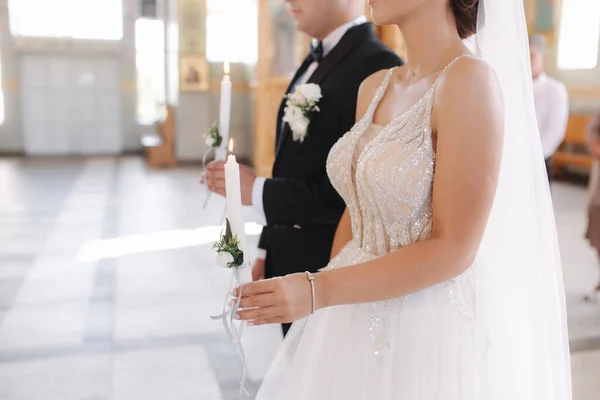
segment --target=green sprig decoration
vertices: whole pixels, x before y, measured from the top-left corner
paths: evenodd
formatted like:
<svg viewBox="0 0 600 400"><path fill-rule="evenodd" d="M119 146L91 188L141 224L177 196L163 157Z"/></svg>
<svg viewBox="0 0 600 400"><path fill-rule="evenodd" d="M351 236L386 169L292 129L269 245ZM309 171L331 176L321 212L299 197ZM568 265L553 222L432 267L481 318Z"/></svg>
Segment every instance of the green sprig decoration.
<svg viewBox="0 0 600 400"><path fill-rule="evenodd" d="M218 125L215 121L211 127L203 136L204 139L206 144L210 147L215 147L213 148L219 147L222 143L223 139L221 135L220 134Z"/></svg>
<svg viewBox="0 0 600 400"><path fill-rule="evenodd" d="M238 267L242 265L244 261L244 257L243 253L239 248L239 240L237 236L232 234L230 223L228 219L226 219L226 227L225 234L221 236L221 239L213 245L213 249L217 250L218 253L228 253L233 257L233 261L229 262L228 267L233 268Z"/></svg>

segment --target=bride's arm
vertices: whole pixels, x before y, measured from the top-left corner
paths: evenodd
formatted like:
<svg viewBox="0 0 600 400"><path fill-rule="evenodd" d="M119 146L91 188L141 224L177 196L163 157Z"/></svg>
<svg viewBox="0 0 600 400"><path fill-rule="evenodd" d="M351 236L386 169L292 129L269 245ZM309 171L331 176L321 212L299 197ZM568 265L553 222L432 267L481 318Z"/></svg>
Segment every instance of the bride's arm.
<svg viewBox="0 0 600 400"><path fill-rule="evenodd" d="M501 94L494 73L487 65L477 60L463 59L456 63L439 82L434 107L433 123L437 132L437 159L433 193L433 232L429 239L411 245L372 261L350 267L328 270L315 275L316 302L318 308L338 305L379 301L407 295L455 277L469 268L478 250L487 222L495 194L503 144L504 119ZM241 319L254 320L255 324L286 322L302 318L310 312L310 287L304 274L295 274L280 279L265 281L260 285L250 284L244 289L243 307L258 306L258 309L239 312Z"/></svg>

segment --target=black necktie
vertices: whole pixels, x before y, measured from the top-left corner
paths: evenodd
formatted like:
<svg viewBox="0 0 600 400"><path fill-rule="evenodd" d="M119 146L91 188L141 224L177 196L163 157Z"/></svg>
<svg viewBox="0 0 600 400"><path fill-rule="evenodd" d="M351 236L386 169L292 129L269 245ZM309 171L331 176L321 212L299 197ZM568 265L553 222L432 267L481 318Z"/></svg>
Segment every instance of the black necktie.
<svg viewBox="0 0 600 400"><path fill-rule="evenodd" d="M316 47L311 42L310 49L310 55L314 61L319 62L322 60L323 56L323 45L322 41L319 41Z"/></svg>

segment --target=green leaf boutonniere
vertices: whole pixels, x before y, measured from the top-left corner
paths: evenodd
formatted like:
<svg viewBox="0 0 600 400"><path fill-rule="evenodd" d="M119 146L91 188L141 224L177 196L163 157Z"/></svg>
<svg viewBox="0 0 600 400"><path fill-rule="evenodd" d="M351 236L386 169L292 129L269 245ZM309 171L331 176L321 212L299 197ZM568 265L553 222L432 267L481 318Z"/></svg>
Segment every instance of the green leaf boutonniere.
<svg viewBox="0 0 600 400"><path fill-rule="evenodd" d="M239 247L239 240L237 236L232 234L230 223L228 219L226 219L226 227L225 234L221 236L221 239L212 246L217 252L216 260L222 267L229 268L235 268L241 266L244 261L244 256Z"/></svg>

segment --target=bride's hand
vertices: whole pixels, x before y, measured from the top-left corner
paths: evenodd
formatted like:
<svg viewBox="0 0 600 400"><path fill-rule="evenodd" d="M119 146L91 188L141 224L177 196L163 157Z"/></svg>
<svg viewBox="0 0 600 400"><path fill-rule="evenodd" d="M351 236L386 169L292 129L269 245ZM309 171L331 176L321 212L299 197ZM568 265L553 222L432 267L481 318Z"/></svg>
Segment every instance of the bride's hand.
<svg viewBox="0 0 600 400"><path fill-rule="evenodd" d="M289 323L305 317L311 313L312 308L311 285L304 273L298 273L279 278L265 280L249 283L242 286L242 297L237 315L242 320L248 321L247 325L254 326L275 323ZM239 287L233 292L236 297L239 293Z"/></svg>

